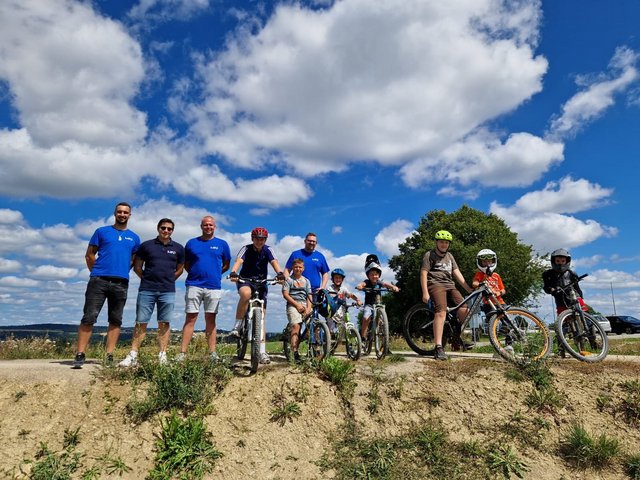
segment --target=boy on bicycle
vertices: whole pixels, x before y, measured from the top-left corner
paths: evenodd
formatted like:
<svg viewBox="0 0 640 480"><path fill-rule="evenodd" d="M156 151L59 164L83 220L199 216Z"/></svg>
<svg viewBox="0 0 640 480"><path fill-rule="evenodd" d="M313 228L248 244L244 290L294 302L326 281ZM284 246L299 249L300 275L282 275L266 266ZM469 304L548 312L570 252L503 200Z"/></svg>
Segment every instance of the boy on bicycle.
<svg viewBox="0 0 640 480"><path fill-rule="evenodd" d="M393 284L383 281L380 278L382 272L381 267L377 262L370 262L365 269L366 273L367 279L357 285L355 288L359 290L374 288L374 289L385 288L394 292L398 292L399 288ZM367 337L369 327L372 315L373 315L373 307L376 302L377 292L369 291L365 293L364 309L361 326L361 336L364 342Z"/></svg>
<svg viewBox="0 0 640 480"><path fill-rule="evenodd" d="M565 294L559 287L563 287L568 285L578 279L578 275L574 271L570 269L571 260L571 256L568 250L561 248L551 252L551 269L544 271L542 275L543 281L543 290L554 297L556 308L557 315L571 306ZM583 294L577 281L573 286L578 296L578 300L583 309L586 310L586 306L582 298Z"/></svg>
<svg viewBox="0 0 640 480"><path fill-rule="evenodd" d="M476 261L478 270L475 274L471 284L474 289L478 287L483 281L487 284L495 295L499 304L504 304L502 297L506 292L501 276L495 272L497 265L497 256L495 252L489 249L482 249L477 253ZM488 304L484 299L483 311L488 314Z"/></svg>
<svg viewBox="0 0 640 480"><path fill-rule="evenodd" d="M453 256L448 250L453 238L451 233L445 230L441 230L435 233L435 248L429 251L424 255L420 272L420 281L422 292L422 299L425 304L432 298L435 312L433 326L435 347L434 352L434 360L444 360L448 358L442 347L442 340L447 310L448 302L454 305L462 303L464 299L455 286L454 279L468 292L472 291L461 273ZM457 310L458 319L462 324L469 310L465 305Z"/></svg>
<svg viewBox="0 0 640 480"><path fill-rule="evenodd" d="M295 362L300 362L300 356L298 351L300 330L303 319L310 315L312 311L311 294L312 293L310 281L302 275L304 268L304 261L300 258L293 259L291 274L285 281L282 288L282 294L287 303L286 307L287 317L290 327L290 343L293 353Z"/></svg>
<svg viewBox="0 0 640 480"><path fill-rule="evenodd" d="M246 245L241 248L232 267L229 277L231 281L238 282L238 276L256 280L263 280L267 278L269 263L276 273L276 278L280 281L284 281L285 277L271 249L266 243L268 236L268 230L262 227L257 227L252 230L251 235L252 244ZM235 323L230 335L237 337L245 316L252 293L252 286L241 283L237 283L238 292L240 297L237 306ZM260 344L260 364L270 364L270 359L266 351L266 312L268 288L266 284L259 290L260 297L264 302L264 310L262 330L262 338Z"/></svg>
<svg viewBox="0 0 640 480"><path fill-rule="evenodd" d="M334 314L333 316L327 319L327 323L333 335L336 328L336 321L341 321L344 316L344 310L342 306L347 299L353 299L359 307L363 302L344 285L345 273L343 269L339 268L336 268L331 271L331 284L328 289L329 294L336 297L340 305L340 306Z"/></svg>

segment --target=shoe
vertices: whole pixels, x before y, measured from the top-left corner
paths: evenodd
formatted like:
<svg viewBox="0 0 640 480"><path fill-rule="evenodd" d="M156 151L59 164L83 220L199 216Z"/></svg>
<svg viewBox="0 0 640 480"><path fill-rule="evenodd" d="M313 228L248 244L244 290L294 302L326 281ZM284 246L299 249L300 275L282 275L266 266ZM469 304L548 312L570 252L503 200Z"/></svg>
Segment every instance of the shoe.
<svg viewBox="0 0 640 480"><path fill-rule="evenodd" d="M104 362L104 366L108 367L112 367L114 364L114 358L112 353L108 353L105 355Z"/></svg>
<svg viewBox="0 0 640 480"><path fill-rule="evenodd" d="M445 353L443 347L438 345L435 349L434 352L434 359L437 360L448 360L448 356Z"/></svg>
<svg viewBox="0 0 640 480"><path fill-rule="evenodd" d="M301 356L300 355L298 351L294 352L294 363L298 364L302 362Z"/></svg>
<svg viewBox="0 0 640 480"><path fill-rule="evenodd" d="M182 352L181 351L174 359L174 361L177 363L181 363L185 361L186 359L186 353Z"/></svg>
<svg viewBox="0 0 640 480"><path fill-rule="evenodd" d="M266 353L262 353L260 357L259 363L262 364L270 364L271 362L269 355Z"/></svg>
<svg viewBox="0 0 640 480"><path fill-rule="evenodd" d="M137 355L137 351L135 356L134 354L133 356L133 352L131 352L120 362L119 362L118 366L123 367L129 367L136 366L138 362Z"/></svg>
<svg viewBox="0 0 640 480"><path fill-rule="evenodd" d="M220 358L217 353L218 352L211 352L210 354L210 358L213 363L217 363L220 362Z"/></svg>
<svg viewBox="0 0 640 480"><path fill-rule="evenodd" d="M504 349L509 355L514 356L515 352L514 353L514 349L512 345L506 345Z"/></svg>
<svg viewBox="0 0 640 480"><path fill-rule="evenodd" d="M160 365L167 365L168 363L168 358L166 352L159 352L158 359Z"/></svg>
<svg viewBox="0 0 640 480"><path fill-rule="evenodd" d="M229 336L233 338L239 338L240 336L238 329L234 329L229 332Z"/></svg>
<svg viewBox="0 0 640 480"><path fill-rule="evenodd" d="M81 352L80 352L78 353L77 353L74 359L72 368L75 369L81 369L85 362L85 353Z"/></svg>

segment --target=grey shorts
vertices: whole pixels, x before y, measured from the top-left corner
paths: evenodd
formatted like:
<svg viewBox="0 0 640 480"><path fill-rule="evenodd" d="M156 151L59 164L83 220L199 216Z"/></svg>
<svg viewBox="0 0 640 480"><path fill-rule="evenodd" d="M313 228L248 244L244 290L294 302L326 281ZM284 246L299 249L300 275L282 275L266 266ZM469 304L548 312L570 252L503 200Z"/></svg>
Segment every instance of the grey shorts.
<svg viewBox="0 0 640 480"><path fill-rule="evenodd" d="M303 320L303 316L302 315L295 307L291 305L287 305L286 314L287 312L287 318L290 325L301 324Z"/></svg>
<svg viewBox="0 0 640 480"><path fill-rule="evenodd" d="M201 304L204 304L204 309L205 313L217 313L222 292L220 289L210 289L192 286L187 286L185 294L185 313L199 313Z"/></svg>

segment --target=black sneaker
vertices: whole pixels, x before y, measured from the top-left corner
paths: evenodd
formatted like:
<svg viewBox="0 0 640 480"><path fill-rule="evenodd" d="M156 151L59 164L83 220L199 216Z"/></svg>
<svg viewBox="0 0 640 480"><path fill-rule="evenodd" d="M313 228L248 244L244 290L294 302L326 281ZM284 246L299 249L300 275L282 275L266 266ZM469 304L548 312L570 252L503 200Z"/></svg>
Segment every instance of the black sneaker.
<svg viewBox="0 0 640 480"><path fill-rule="evenodd" d="M78 353L77 353L74 359L72 368L75 369L81 369L85 362L85 353L81 352L80 352Z"/></svg>
<svg viewBox="0 0 640 480"><path fill-rule="evenodd" d="M300 352L296 352L298 351L294 352L294 362L297 364L301 363L301 357L299 353Z"/></svg>
<svg viewBox="0 0 640 480"><path fill-rule="evenodd" d="M104 362L104 366L108 367L112 367L114 364L114 358L112 353L108 353L105 355Z"/></svg>
<svg viewBox="0 0 640 480"><path fill-rule="evenodd" d="M434 359L437 360L448 360L448 356L446 355L442 346L436 346L435 350L434 351Z"/></svg>

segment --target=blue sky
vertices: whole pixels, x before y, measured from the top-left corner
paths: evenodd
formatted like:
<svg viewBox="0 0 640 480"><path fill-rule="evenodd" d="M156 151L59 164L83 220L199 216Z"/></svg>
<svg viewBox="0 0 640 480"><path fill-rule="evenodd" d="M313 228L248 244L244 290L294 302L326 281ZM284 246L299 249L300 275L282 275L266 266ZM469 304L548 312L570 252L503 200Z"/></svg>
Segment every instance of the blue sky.
<svg viewBox="0 0 640 480"><path fill-rule="evenodd" d="M136 2L49 0L8 0L0 6L0 325L44 322L79 323L88 273L83 255L94 228L111 223L114 204L123 199L134 206L129 226L145 240L154 237L156 220L167 215L176 221L175 239L183 243L199 234L199 218L212 213L218 220L217 236L229 241L233 253L249 240L249 230L260 224L271 231L269 242L283 263L308 231L315 231L331 266L346 269L351 286L361 279L364 255L376 251L386 262L424 214L433 209L455 210L463 204L499 215L527 243L543 254L560 246L572 249L576 271L591 273L584 286L588 303L606 314L613 313L612 290L617 312L640 316L640 256L637 249L637 164L639 153L640 76L638 72L640 3L635 0L617 0L614 7L595 0L532 1L466 0L362 0L286 2L193 0L143 0ZM229 283L219 318L220 328L230 328L237 296ZM278 294L272 291L268 330L279 330L286 322ZM137 280L132 280L124 325L133 325ZM182 327L184 276L179 282L174 328ZM540 314L551 319L549 299L541 299Z"/></svg>

